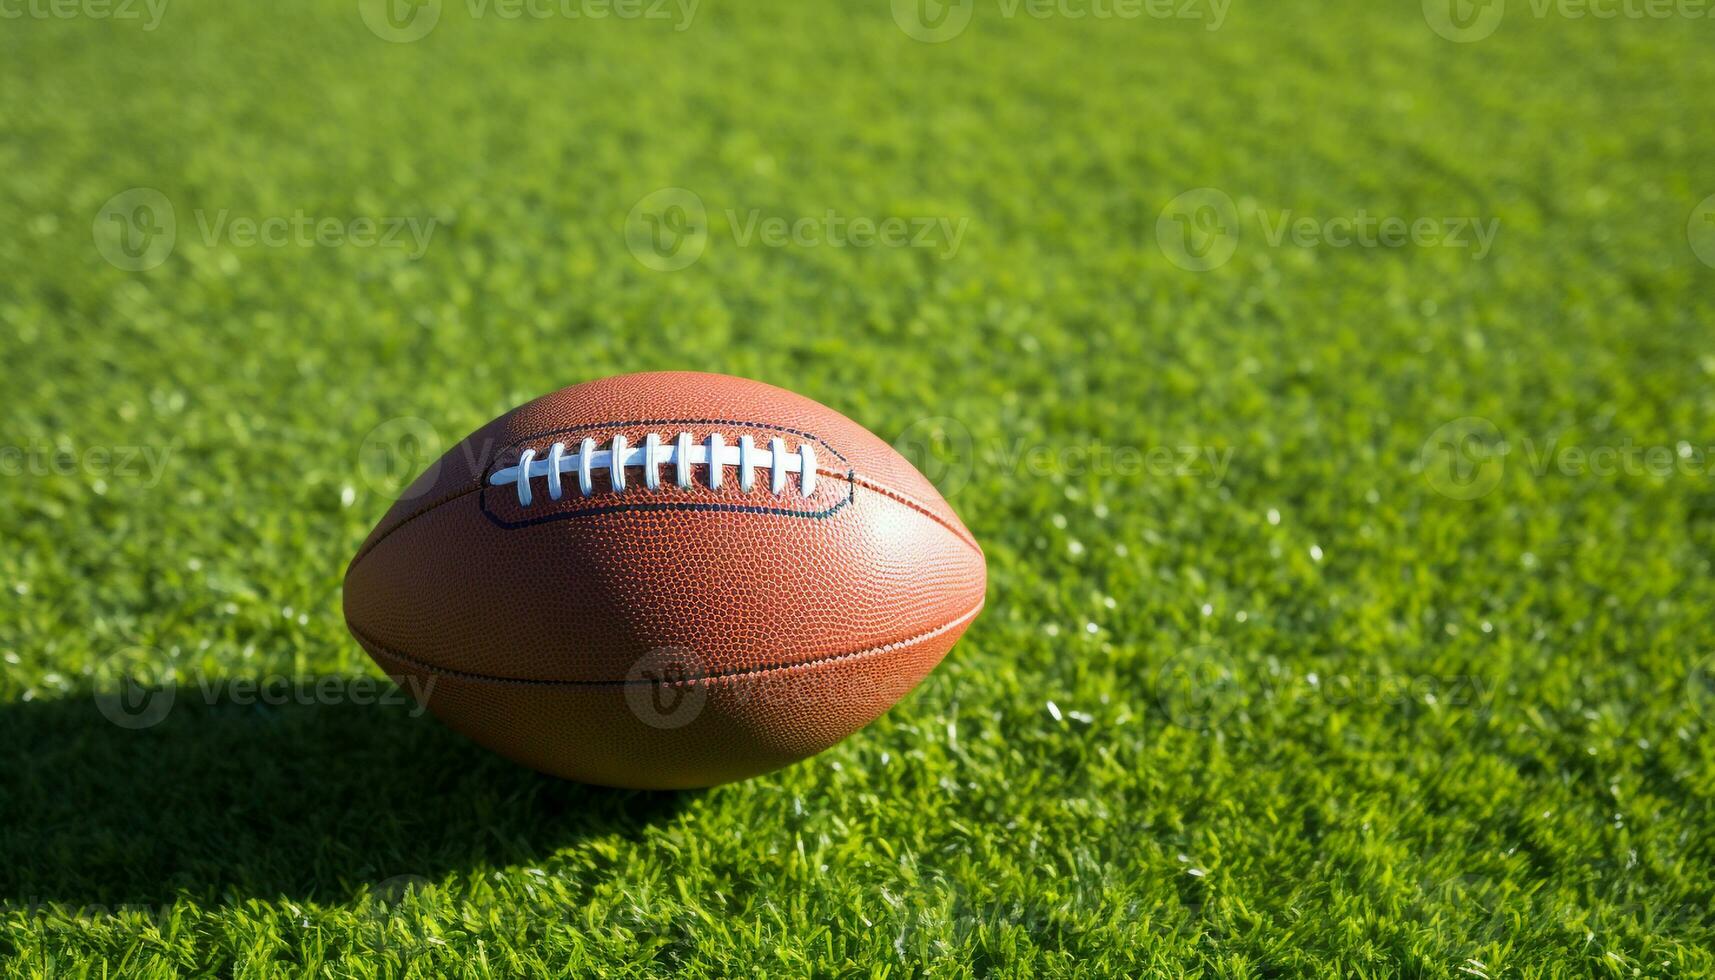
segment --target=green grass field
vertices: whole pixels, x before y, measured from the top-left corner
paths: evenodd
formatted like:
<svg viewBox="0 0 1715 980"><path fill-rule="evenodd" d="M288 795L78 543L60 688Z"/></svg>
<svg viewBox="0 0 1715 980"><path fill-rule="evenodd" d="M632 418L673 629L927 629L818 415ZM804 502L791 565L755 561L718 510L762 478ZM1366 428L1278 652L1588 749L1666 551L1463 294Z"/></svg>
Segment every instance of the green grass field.
<svg viewBox="0 0 1715 980"><path fill-rule="evenodd" d="M354 0L278 3L8 0L0 16L0 596L0 954L9 973L60 977L472 975L1662 977L1715 972L1715 163L1713 19L1678 13L1597 18L1535 0L1448 22L1410 2L1037 6L994 0L947 8L874 0L537 5L458 0L401 13ZM408 473L505 408L594 376L668 367L738 373L804 392L898 442L943 488L990 558L989 608L939 670L887 717L824 755L770 776L694 794L626 794L555 782L491 757L388 692L340 617L343 566ZM126 675L157 683L144 700L122 698Z"/></svg>

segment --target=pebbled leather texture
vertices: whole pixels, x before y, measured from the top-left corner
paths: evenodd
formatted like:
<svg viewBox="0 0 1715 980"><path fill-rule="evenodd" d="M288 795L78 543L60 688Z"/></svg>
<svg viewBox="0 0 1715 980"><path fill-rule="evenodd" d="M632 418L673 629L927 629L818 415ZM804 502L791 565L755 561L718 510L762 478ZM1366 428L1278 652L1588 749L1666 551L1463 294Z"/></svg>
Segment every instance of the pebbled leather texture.
<svg viewBox="0 0 1715 980"><path fill-rule="evenodd" d="M646 789L706 786L769 771L825 749L878 717L933 669L981 609L987 579L981 549L931 484L886 443L842 415L794 393L753 381L717 375L671 372L622 376L566 388L511 411L462 441L411 485L370 534L347 571L344 594L346 621L361 644L388 673L426 688L426 705L454 729L523 764L578 781ZM533 447L541 460L556 440L573 453L585 436L606 449L615 434L640 447L651 432L670 445L682 431L699 443L716 432L731 446L747 434L760 449L781 438L788 453L809 442L818 474L808 498L794 473L776 496L764 467L747 493L729 466L718 489L709 489L705 466L696 466L691 488L677 487L669 463L653 490L633 467L621 492L598 470L588 499L568 473L561 501L550 500L545 478L536 478L529 506L520 505L515 485L490 486L488 477Z"/></svg>

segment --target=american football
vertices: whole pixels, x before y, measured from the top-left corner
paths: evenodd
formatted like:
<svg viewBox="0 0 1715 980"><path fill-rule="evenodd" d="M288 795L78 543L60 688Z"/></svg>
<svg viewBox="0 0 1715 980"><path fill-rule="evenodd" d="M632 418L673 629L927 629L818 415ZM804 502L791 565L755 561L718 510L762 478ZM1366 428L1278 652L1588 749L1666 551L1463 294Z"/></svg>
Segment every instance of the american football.
<svg viewBox="0 0 1715 980"><path fill-rule="evenodd" d="M411 484L364 541L345 574L344 613L350 632L388 674L409 685L447 725L504 756L547 773L587 783L654 789L701 787L755 776L825 750L882 714L937 666L982 608L987 577L982 549L932 484L885 442L838 412L778 387L722 375L675 372L620 376L565 388L508 412L456 445Z"/></svg>

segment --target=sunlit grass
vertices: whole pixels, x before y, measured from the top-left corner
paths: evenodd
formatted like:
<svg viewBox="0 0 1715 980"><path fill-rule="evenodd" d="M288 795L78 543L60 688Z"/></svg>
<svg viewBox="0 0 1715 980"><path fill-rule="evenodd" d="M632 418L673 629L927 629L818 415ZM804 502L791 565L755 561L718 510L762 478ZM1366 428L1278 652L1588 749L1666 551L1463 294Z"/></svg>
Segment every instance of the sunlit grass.
<svg viewBox="0 0 1715 980"><path fill-rule="evenodd" d="M0 20L0 346L7 377L0 445L0 951L17 972L53 975L791 975L1656 976L1710 973L1715 607L1715 270L1698 259L1698 204L1715 192L1715 129L1691 107L1715 81L1705 21L1541 18L1518 6L1489 38L1457 44L1436 35L1415 4L1230 6L1223 19L1034 17L979 3L963 33L937 44L914 41L884 2L700 4L690 18L515 18L451 2L417 41L383 41L353 2L267 5L175 0L154 25L84 16ZM740 373L805 392L912 451L986 547L989 609L925 686L873 727L813 761L735 786L665 797L585 790L516 769L364 686L380 675L343 629L338 588L344 564L411 468L511 405L589 377L665 367ZM163 682L174 700L153 724L105 696L132 672ZM863 224L905 229L908 241L854 241ZM1455 225L1494 230L1483 247L1448 241Z"/></svg>

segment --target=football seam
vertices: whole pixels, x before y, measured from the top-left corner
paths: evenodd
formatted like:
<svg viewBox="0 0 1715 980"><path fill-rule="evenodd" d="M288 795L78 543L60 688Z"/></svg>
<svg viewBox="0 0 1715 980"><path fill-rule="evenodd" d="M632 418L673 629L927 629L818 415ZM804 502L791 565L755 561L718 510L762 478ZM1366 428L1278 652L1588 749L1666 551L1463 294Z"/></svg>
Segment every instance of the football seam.
<svg viewBox="0 0 1715 980"><path fill-rule="evenodd" d="M818 474L841 479L849 479L853 484L875 492L922 514L941 526L955 537L982 557L982 549L968 533L952 525L924 505L898 491L881 484L866 480L854 472L840 473L826 472L818 468ZM379 548L384 541L413 521L441 507L472 494L480 494L485 488L484 484L478 483L449 495L408 515L363 549L354 557L346 572L347 577L370 554Z"/></svg>
<svg viewBox="0 0 1715 980"><path fill-rule="evenodd" d="M904 494L882 484L870 482L854 476L855 483L920 513L942 527L975 552L979 558L986 558L981 548L970 535L968 531L949 523L924 505Z"/></svg>
<svg viewBox="0 0 1715 980"><path fill-rule="evenodd" d="M487 489L487 477L499 461L502 451L549 436L593 429L664 425L730 425L784 432L812 440L825 448L842 463L851 463L845 455L814 433L774 423L754 422L729 418L650 418L590 423L540 431L505 443L493 453L475 477L475 485L451 493L407 515L369 546L361 548L348 568L347 574L371 551L396 530L423 515L472 492L481 493ZM817 467L818 474L842 478L849 478L856 470L849 470L845 473L828 473Z"/></svg>
<svg viewBox="0 0 1715 980"><path fill-rule="evenodd" d="M427 663L376 641L360 628L348 621L348 628L364 644L414 669L461 679L496 684L555 687L622 687L647 685L673 687L746 679L770 673L819 667L883 654L919 643L971 623L985 606L985 598L965 613L939 626L910 637L864 649L820 656L802 661L786 662L712 672L663 684L651 679L582 680L514 678L458 670Z"/></svg>

